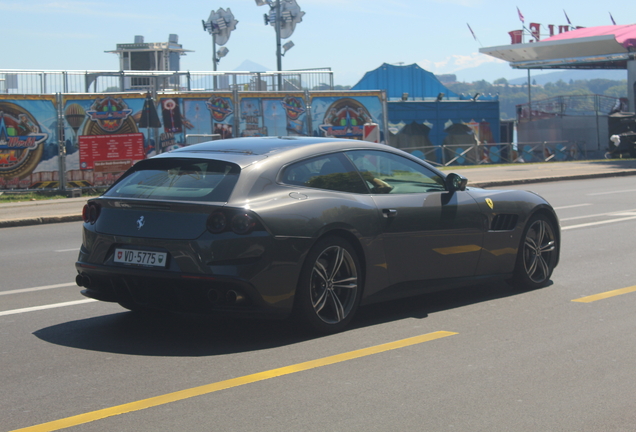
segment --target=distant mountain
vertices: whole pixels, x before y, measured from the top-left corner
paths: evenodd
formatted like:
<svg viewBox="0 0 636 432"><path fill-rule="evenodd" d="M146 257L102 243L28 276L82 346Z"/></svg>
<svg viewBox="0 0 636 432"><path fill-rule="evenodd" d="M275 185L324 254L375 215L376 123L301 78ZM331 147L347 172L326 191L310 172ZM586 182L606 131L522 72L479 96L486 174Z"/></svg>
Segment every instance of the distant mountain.
<svg viewBox="0 0 636 432"><path fill-rule="evenodd" d="M527 80L527 70L521 69L514 69L506 62L494 62L490 63L484 63L472 68L467 68L451 72L457 76L457 81L470 83L481 80L485 80L490 83L499 78L506 78L509 84L518 85L524 84ZM580 80L605 79L614 80L627 80L627 74L625 70L555 70L531 70L531 80L536 80L536 84L543 85L550 82L555 83L561 79L568 84L571 78L573 81Z"/></svg>
<svg viewBox="0 0 636 432"><path fill-rule="evenodd" d="M514 79L527 76L527 72L524 70L519 70L511 68L507 62L488 62L475 67L453 71L452 73L456 74L458 82L473 82L481 80L484 80L491 83L495 80L502 77L506 78L509 82Z"/></svg>
<svg viewBox="0 0 636 432"><path fill-rule="evenodd" d="M272 71L272 69L261 65L256 63L249 60L244 60L238 67L233 70L237 72L239 71L244 72L263 72Z"/></svg>
<svg viewBox="0 0 636 432"><path fill-rule="evenodd" d="M566 83L569 83L570 81L599 79L618 80L627 80L627 72L624 70L570 70L545 73L540 73L531 70L530 77L531 81L539 85L544 85L548 83L555 83L561 80ZM527 83L527 76L522 78L517 78L508 80L508 84L521 85Z"/></svg>

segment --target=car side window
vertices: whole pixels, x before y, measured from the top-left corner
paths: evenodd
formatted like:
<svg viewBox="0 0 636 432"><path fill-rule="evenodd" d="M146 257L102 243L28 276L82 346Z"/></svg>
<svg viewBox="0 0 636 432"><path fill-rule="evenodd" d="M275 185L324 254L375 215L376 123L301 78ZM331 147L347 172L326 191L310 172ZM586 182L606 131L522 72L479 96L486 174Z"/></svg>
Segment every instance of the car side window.
<svg viewBox="0 0 636 432"><path fill-rule="evenodd" d="M354 150L345 153L359 170L367 185L373 194L402 194L443 191L445 187L443 178L431 170L405 157L387 152L371 150Z"/></svg>
<svg viewBox="0 0 636 432"><path fill-rule="evenodd" d="M367 194L368 191L359 174L349 160L340 153L336 153L312 158L297 162L288 166L282 171L281 182L288 184L320 189L363 194Z"/></svg>

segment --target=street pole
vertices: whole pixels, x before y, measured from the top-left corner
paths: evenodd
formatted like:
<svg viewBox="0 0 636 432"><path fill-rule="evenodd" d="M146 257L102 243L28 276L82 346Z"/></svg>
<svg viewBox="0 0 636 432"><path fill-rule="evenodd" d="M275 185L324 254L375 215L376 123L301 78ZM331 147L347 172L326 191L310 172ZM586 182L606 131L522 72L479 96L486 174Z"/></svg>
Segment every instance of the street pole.
<svg viewBox="0 0 636 432"><path fill-rule="evenodd" d="M530 80L531 78L530 74L530 70L529 67L527 71L528 77L528 83L527 81L528 87L528 109L529 107L528 114L528 115L529 120L532 116L532 108L531 103L532 105L531 92L531 84Z"/></svg>
<svg viewBox="0 0 636 432"><path fill-rule="evenodd" d="M217 67L216 46L216 36L214 32L212 34L212 53L213 67L213 71L215 72L217 71ZM217 91L217 79L216 72L213 77L213 90Z"/></svg>
<svg viewBox="0 0 636 432"><path fill-rule="evenodd" d="M281 43L281 36L280 38L281 30L281 0L277 0L276 7L276 27L275 25L276 33L276 50L277 60L278 80L278 91L282 91L282 76L280 72L282 71L282 66Z"/></svg>

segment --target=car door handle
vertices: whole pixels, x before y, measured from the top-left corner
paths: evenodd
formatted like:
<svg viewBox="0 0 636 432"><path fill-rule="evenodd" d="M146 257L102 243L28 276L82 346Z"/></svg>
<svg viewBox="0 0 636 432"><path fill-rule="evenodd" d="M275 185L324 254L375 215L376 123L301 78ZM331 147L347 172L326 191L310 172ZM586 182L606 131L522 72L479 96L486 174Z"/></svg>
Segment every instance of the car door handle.
<svg viewBox="0 0 636 432"><path fill-rule="evenodd" d="M384 217L387 218L392 218L397 216L397 210L395 209L383 209L382 212Z"/></svg>

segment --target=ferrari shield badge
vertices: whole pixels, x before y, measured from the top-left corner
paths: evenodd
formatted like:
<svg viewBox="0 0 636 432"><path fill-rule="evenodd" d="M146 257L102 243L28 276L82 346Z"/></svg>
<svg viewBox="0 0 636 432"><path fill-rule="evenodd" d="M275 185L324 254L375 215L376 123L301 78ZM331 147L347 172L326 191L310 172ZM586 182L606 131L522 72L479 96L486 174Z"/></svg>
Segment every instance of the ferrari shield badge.
<svg viewBox="0 0 636 432"><path fill-rule="evenodd" d="M486 197L485 201L490 208L493 209L494 209L494 204L492 200L493 199L487 198Z"/></svg>

